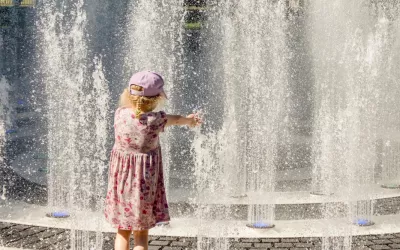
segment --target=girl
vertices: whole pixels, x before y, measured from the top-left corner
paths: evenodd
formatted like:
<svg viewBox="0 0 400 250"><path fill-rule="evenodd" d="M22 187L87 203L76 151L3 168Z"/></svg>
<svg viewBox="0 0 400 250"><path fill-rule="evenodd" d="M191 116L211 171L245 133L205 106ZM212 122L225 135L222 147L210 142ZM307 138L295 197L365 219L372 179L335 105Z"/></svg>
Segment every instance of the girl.
<svg viewBox="0 0 400 250"><path fill-rule="evenodd" d="M115 113L114 127L115 133L115 143L111 153L108 186L104 213L107 221L118 230L115 241L115 250L129 250L129 238L133 230L135 250L148 250L148 230L153 227L159 222L165 222L170 220L164 184L161 151L159 141L159 133L164 131L165 126L176 125L186 125L190 127L198 126L201 122L194 114L184 117L177 115L168 115L163 111L153 112L159 102L166 97L163 89L164 81L159 74L147 71L134 74L130 79L129 86L121 95L120 106Z"/></svg>

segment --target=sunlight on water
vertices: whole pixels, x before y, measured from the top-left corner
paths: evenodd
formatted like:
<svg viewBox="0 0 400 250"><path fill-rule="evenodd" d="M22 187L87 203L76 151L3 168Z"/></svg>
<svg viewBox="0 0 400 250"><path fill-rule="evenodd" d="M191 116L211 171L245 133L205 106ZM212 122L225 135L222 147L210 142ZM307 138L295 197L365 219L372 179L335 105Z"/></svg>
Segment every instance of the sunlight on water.
<svg viewBox="0 0 400 250"><path fill-rule="evenodd" d="M41 10L40 20L42 40L41 49L43 53L41 60L48 101L49 140L48 145L48 161L49 210L56 211L61 209L71 211L82 211L101 210L103 201L102 197L105 189L105 172L107 168L106 143L108 138L107 132L109 109L109 101L108 84L102 71L102 63L100 57L93 60L94 70L91 74L90 69L87 65L88 61L87 43L84 30L87 21L83 1L79 1L71 6L60 6L52 1L46 1ZM79 232L73 230L71 240L72 249L88 249L89 239L89 232ZM97 231L93 249L100 249L102 244L102 234ZM75 222L70 227L74 229Z"/></svg>
<svg viewBox="0 0 400 250"><path fill-rule="evenodd" d="M285 134L285 115L286 95L288 79L287 70L288 49L285 42L287 29L286 14L286 7L283 2L247 1L227 1L218 2L219 7L214 10L212 21L209 32L216 45L222 50L220 54L221 58L214 58L219 63L214 67L220 67L217 78L213 81L222 81L223 89L224 120L222 129L206 134L197 136L194 142L194 151L196 155L196 176L198 192L207 192L227 196L239 197L249 191L264 192L273 192L275 188L275 177L276 165L278 160L277 153L279 142ZM248 222L253 223L266 220L270 221L274 219L274 206L250 205Z"/></svg>
<svg viewBox="0 0 400 250"><path fill-rule="evenodd" d="M167 191L172 217L199 224L191 228L197 238L197 249L228 249L232 247L227 234L240 237L240 233L263 235L280 232L259 227L278 225L285 220L316 219L323 234L322 249L351 249L354 227L372 225L380 195L388 194L376 183L397 189L400 184L400 2L392 0L321 0L315 1L287 0L208 0L206 7L187 7L184 0L128 0L124 2L96 1L59 1L46 0L38 2L34 18L27 14L25 22L34 21L30 38L18 43L18 21L25 25L18 17L18 8L10 9L10 29L1 30L1 41L8 49L0 52L7 62L1 63L0 96L0 164L8 164L6 184L0 183L0 206L15 198L42 205L47 201L22 197L21 191L33 187L42 196L48 195L47 212L64 212L69 213L71 249L101 249L103 242L103 202L107 179L109 151L113 142L112 120L118 97L133 73L142 70L153 70L163 75L168 99L164 108L168 113L184 115L201 110L205 121L200 129L168 128L161 138ZM92 232L82 232L82 218L91 213L99 215L89 222ZM31 136L29 145L20 133L17 120L27 134L44 133L37 136ZM192 8L198 8L199 23L190 22ZM173 222L157 232L169 229L184 232L186 228L173 228ZM10 181L20 177L24 183L18 186ZM38 164L37 168L29 168L25 162ZM8 143L11 137L20 141ZM28 61L17 65L23 59ZM28 65L30 59L35 65Z"/></svg>
<svg viewBox="0 0 400 250"><path fill-rule="evenodd" d="M377 147L382 131L392 127L390 123L391 118L381 119L382 115L390 111L385 103L392 93L398 93L399 87L395 85L397 71L391 67L394 58L398 57L398 52L394 53L396 34L394 27L398 26L397 22L390 13L383 12L386 8L390 9L392 3L336 0L337 1L315 1L311 4L312 48L314 57L315 87L315 122L314 153L315 161L313 173L313 191L328 195L335 193L344 200L348 200L348 208L324 210L324 217L330 217L332 213L341 216L348 217L351 222L360 219L370 220L373 213L373 204L367 193L361 191L364 186L375 182L375 170L378 154ZM350 250L349 240L344 240L343 247ZM326 232L330 233L338 229L332 228ZM397 105L390 105L397 108L400 104L397 99ZM383 160L388 156L382 155Z"/></svg>

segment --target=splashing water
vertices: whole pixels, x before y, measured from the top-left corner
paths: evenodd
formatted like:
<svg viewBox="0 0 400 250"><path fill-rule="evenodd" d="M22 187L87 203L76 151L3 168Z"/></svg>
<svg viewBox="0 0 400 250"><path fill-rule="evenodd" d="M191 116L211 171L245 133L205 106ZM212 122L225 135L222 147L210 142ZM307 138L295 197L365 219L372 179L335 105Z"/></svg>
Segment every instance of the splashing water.
<svg viewBox="0 0 400 250"><path fill-rule="evenodd" d="M62 7L51 1L45 1L39 10L40 16L38 24L42 41L40 50L43 51L41 59L47 98L48 140L48 174L48 201L49 209L55 211L66 210L70 213L89 213L93 210L102 210L102 197L105 190L105 175L107 155L107 150L106 146L108 133L109 98L108 85L103 73L101 58L95 58L93 62L94 72L89 75L87 40L85 29L87 23L83 0L73 3L66 3ZM80 224L80 217L72 216L76 221L72 223L70 240L72 249L102 249L102 234L100 230L101 218L97 218L96 223L99 230L93 233L77 231L85 226Z"/></svg>
<svg viewBox="0 0 400 250"><path fill-rule="evenodd" d="M6 191L6 187L7 186L3 185L2 190L2 195L0 197L2 200L6 200L7 199L6 195L7 189Z"/></svg>
<svg viewBox="0 0 400 250"><path fill-rule="evenodd" d="M313 191L329 194L335 192L343 201L347 200L348 208L344 209L327 204L323 212L325 218L336 217L347 217L352 221L360 217L369 220L373 213L373 203L368 193L359 191L365 186L375 182L374 168L377 161L377 143L380 139L381 129L385 130L392 126L390 120L386 114L394 107L399 107L390 103L391 109L384 98L400 91L393 80L397 72L390 66L399 53L394 53L396 32L394 29L399 23L388 14L383 12L384 9L393 9L392 3L376 3L365 1L351 1L337 0L335 1L313 1L310 6L312 33L312 49L314 57L315 87L315 119ZM340 240L343 249L350 249L350 235L344 241ZM341 229L329 227L325 232L329 234ZM351 235L351 228L344 228L343 234ZM328 249L331 243L327 239L324 243L324 249Z"/></svg>
<svg viewBox="0 0 400 250"><path fill-rule="evenodd" d="M0 84L0 137L0 165L4 163L4 156L5 152L3 151L5 146L7 130L8 132L11 125L10 116L11 110L9 106L9 99L8 95L10 88L10 87L5 77L1 75Z"/></svg>
<svg viewBox="0 0 400 250"><path fill-rule="evenodd" d="M351 248L351 223L364 224L370 222L374 204L368 194L361 192L363 186L375 182L374 167L382 167L381 180L396 181L400 178L399 137L399 71L394 67L400 60L400 24L396 7L382 1L326 0L320 1L289 1L289 7L296 11L306 2L313 59L312 67L315 79L313 162L313 192L339 195L346 205L324 204L321 212L325 219L347 217L350 223L342 228L329 227L324 231L323 248ZM283 164L278 152L281 145L288 141L288 118L290 111L290 91L292 52L288 40L288 13L286 1L245 1L210 1L209 19L203 27L210 64L207 74L209 96L201 101L210 105L205 116L215 120L190 134L183 144L192 148L195 197L202 205L195 215L200 219L198 249L230 249L222 229L212 238L208 233L207 218L233 219L231 205L215 209L208 203L209 196L216 194L234 199L251 193L266 194L276 192L277 172ZM85 31L88 23L84 1L57 3L45 0L38 10L38 25L40 37L40 68L47 95L49 195L49 209L56 212L66 208L71 214L79 210L86 212L102 210L101 197L105 187L104 172L107 167L107 143L110 95L103 67L103 56L91 56ZM166 80L166 91L172 101L166 108L169 112L192 110L181 103L188 97L183 83L187 77L184 44L183 22L185 14L182 1L131 0L129 4L124 51L123 79L125 84L133 72L148 69L160 72ZM186 179L193 180L176 167L189 157L182 149L182 130L172 130L162 137L166 185L170 189ZM100 231L91 233L77 231L83 226L77 223L72 225L71 244L73 249L101 249L102 240ZM248 209L248 222L258 227L272 224L275 217L275 204L249 204ZM0 144L4 141L6 129L3 116L0 121ZM336 188L340 183L344 191ZM331 235L346 235L342 238ZM100 219L95 222L100 227Z"/></svg>
<svg viewBox="0 0 400 250"><path fill-rule="evenodd" d="M276 182L275 178L278 146L285 131L285 115L286 95L288 80L287 69L288 49L286 43L287 22L286 17L286 5L280 1L218 1L218 6L210 16L210 27L208 31L210 37L222 51L212 56L216 70L215 78L211 81L222 82L223 86L222 90L223 102L218 105L223 105L224 119L220 130L197 136L193 145L196 156L196 168L197 188L199 192L221 193L227 196L239 197L248 192L274 192ZM252 224L261 220L273 221L274 217L274 205L261 206L250 205L248 220Z"/></svg>

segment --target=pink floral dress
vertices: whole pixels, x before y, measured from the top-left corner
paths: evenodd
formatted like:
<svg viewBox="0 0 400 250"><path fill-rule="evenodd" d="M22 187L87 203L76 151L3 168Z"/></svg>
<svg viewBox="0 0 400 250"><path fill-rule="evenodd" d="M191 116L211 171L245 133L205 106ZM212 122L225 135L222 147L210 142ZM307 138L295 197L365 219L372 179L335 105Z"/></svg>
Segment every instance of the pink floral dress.
<svg viewBox="0 0 400 250"><path fill-rule="evenodd" d="M106 220L115 228L127 230L146 230L154 227L156 223L170 220L164 184L161 149L159 142L159 133L163 131L167 120L165 112L151 112L143 114L137 119L132 108L120 108L116 110L114 123L115 135L115 143L111 153L108 180L108 187L104 212Z"/></svg>

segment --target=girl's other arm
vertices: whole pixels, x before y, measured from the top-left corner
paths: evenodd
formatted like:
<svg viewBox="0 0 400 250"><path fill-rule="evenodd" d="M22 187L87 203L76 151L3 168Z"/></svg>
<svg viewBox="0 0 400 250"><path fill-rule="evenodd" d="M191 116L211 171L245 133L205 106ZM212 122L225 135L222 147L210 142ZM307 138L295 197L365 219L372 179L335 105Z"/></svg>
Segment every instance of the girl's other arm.
<svg viewBox="0 0 400 250"><path fill-rule="evenodd" d="M192 114L185 117L178 115L167 115L167 122L165 126L180 125L186 125L190 127L194 127L200 124L201 124L201 120L194 114Z"/></svg>

